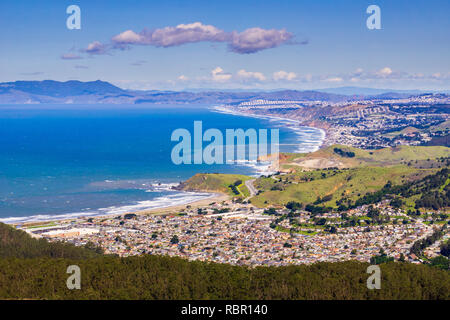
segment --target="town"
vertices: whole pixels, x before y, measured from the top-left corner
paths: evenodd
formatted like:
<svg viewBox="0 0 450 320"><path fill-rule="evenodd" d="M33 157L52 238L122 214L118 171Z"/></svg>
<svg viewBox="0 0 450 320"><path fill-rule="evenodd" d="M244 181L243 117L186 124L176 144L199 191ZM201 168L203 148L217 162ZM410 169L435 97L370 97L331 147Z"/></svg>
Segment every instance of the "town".
<svg viewBox="0 0 450 320"><path fill-rule="evenodd" d="M82 218L67 222L55 222L49 225L24 227L33 237L42 237L52 241L66 241L79 246L87 244L101 247L105 253L126 256L145 254L177 256L191 260L210 261L240 265L256 266L260 265L273 266L293 264L309 264L322 261L332 262L350 260L357 260L367 262L373 257L383 253L393 258L418 263L422 261L410 250L414 243L431 235L448 220L448 215L437 215L430 213L418 218L412 218L400 210L393 209L387 202L378 203L376 207L385 219L380 223L371 222L368 211L372 209L365 205L349 211L344 215L337 213L326 213L314 216L310 212L284 209L278 211L258 209L248 204L236 203L225 201L221 203L212 203L206 207L188 207L180 212L161 215L127 214L122 216ZM427 249L426 254L429 258L439 255L439 244L448 240L450 234L448 229L443 237ZM343 224L345 218L357 223Z"/></svg>
<svg viewBox="0 0 450 320"><path fill-rule="evenodd" d="M376 149L401 145L449 145L448 137L450 129L450 114L449 109L450 97L445 94L424 94L415 96L396 98L366 97L360 100L354 100L343 102L304 100L253 100L234 105L223 106L224 108L233 112L265 116L271 116L298 121L294 126L310 126L322 128L327 132L324 145L342 144L364 149Z"/></svg>

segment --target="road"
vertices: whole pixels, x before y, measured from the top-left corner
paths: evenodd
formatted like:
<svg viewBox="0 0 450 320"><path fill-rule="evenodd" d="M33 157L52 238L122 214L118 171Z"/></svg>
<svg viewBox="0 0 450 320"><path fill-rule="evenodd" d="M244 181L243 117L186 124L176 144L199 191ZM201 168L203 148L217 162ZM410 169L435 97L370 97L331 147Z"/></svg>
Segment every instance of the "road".
<svg viewBox="0 0 450 320"><path fill-rule="evenodd" d="M253 182L257 179L252 179L245 181L245 184L250 193L250 197L249 198L254 196L259 192L256 189L253 185Z"/></svg>

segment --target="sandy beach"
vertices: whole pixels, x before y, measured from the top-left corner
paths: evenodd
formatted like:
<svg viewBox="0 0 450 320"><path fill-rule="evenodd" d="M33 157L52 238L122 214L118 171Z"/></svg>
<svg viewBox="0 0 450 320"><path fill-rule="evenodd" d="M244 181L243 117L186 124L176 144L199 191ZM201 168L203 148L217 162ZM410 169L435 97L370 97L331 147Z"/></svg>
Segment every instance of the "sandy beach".
<svg viewBox="0 0 450 320"><path fill-rule="evenodd" d="M165 215L177 213L187 208L196 209L200 207L204 207L209 205L212 203L218 203L230 200L230 196L226 194L222 194L216 193L210 197L196 201L184 204L169 206L161 208L156 208L147 210L137 211L132 211L120 214L110 214L90 216L80 217L76 217L68 219L57 219L59 220L52 219L36 221L32 221L23 223L10 223L10 225L15 226L21 225L23 227L27 227L32 226L49 224L55 222L62 224L69 223L72 221L81 219L86 220L90 218L105 218L110 217L121 216L126 214L147 215Z"/></svg>
<svg viewBox="0 0 450 320"><path fill-rule="evenodd" d="M175 213L185 209L189 206L190 208L195 209L199 207L204 207L209 205L214 202L218 203L220 202L229 200L231 196L224 194L217 194L212 197L196 201L191 203L180 205L171 206L163 208L156 208L148 210L133 212L135 214L147 215L151 214L158 215L163 215L171 213Z"/></svg>

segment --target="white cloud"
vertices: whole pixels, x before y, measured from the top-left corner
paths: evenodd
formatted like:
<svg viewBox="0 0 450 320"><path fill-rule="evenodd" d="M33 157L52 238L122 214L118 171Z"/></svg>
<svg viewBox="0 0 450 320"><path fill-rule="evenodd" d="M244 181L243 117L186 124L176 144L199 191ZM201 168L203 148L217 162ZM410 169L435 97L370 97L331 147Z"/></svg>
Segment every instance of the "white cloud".
<svg viewBox="0 0 450 320"><path fill-rule="evenodd" d="M277 30L275 29L267 30L260 28L250 28L240 33L234 32L232 34L232 40L229 45L230 49L234 52L243 54L254 53L264 49L273 48L278 46L287 42L293 38L293 34L288 32L285 30Z"/></svg>
<svg viewBox="0 0 450 320"><path fill-rule="evenodd" d="M237 78L246 80L250 80L265 81L266 79L266 77L260 72L252 72L242 69L237 72Z"/></svg>
<svg viewBox="0 0 450 320"><path fill-rule="evenodd" d="M154 31L144 30L138 34L130 29L117 35L112 38L113 43L118 46L135 44L144 45L151 45L159 47L167 47L176 46L184 44L204 41L217 42L225 41L230 38L225 32L211 25L204 25L198 22L187 24L180 24L174 27L168 27L152 30Z"/></svg>
<svg viewBox="0 0 450 320"><path fill-rule="evenodd" d="M281 70L280 71L274 72L273 75L273 79L276 81L284 80L291 81L296 79L297 78L297 74L293 72L288 72Z"/></svg>
<svg viewBox="0 0 450 320"><path fill-rule="evenodd" d="M231 79L232 78L232 74L228 73L225 73L223 69L221 67L217 67L211 71L212 80L220 82L227 81Z"/></svg>
<svg viewBox="0 0 450 320"><path fill-rule="evenodd" d="M385 67L383 68L377 72L378 75L386 77L386 76L390 76L393 72L391 68L387 67Z"/></svg>
<svg viewBox="0 0 450 320"><path fill-rule="evenodd" d="M364 72L365 71L361 68L357 68L352 74L352 76L353 76L357 77L362 75Z"/></svg>
<svg viewBox="0 0 450 320"><path fill-rule="evenodd" d="M335 83L337 82L341 82L344 80L340 77L331 77L326 79L323 81Z"/></svg>
<svg viewBox="0 0 450 320"><path fill-rule="evenodd" d="M293 34L283 29L279 30L274 29L268 30L260 28L250 28L239 33L238 31L227 32L212 25L205 25L200 22L185 24L180 24L174 27L169 26L162 28L151 30L146 29L138 33L131 30L127 30L111 38L114 48L125 48L131 45L150 45L158 47L168 47L177 46L189 43L204 42L221 42L228 43L229 49L233 52L243 54L254 53L262 50L276 47L287 43L293 38ZM305 41L300 44L306 44Z"/></svg>
<svg viewBox="0 0 450 320"><path fill-rule="evenodd" d="M127 30L113 37L112 40L114 43L125 44L138 44L142 42L144 40L142 36L138 34L131 30Z"/></svg>
<svg viewBox="0 0 450 320"><path fill-rule="evenodd" d="M94 41L88 45L86 49L82 50L83 51L92 55L99 55L107 53L108 49L108 45L102 44L102 43L98 41Z"/></svg>

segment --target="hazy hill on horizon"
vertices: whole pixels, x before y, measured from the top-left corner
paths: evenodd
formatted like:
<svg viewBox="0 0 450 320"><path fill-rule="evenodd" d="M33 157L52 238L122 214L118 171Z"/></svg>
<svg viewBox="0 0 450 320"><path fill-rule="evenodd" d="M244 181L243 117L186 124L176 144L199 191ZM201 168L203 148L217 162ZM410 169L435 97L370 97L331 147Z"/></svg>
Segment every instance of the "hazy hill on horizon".
<svg viewBox="0 0 450 320"><path fill-rule="evenodd" d="M357 100L365 97L380 98L403 98L415 94L426 93L418 90L397 90L347 87L311 90L292 90L282 89L274 91L248 90L220 90L206 89L202 91L198 89L191 91L139 90L129 90L118 87L108 82L99 80L85 82L73 80L63 82L51 80L41 81L20 81L0 83L0 104L31 104L50 103L69 104L73 103L100 104L131 104L154 103L168 103L181 104L185 103L196 104L221 103L237 103L254 99L275 99L298 100L316 100L332 102L339 102Z"/></svg>

